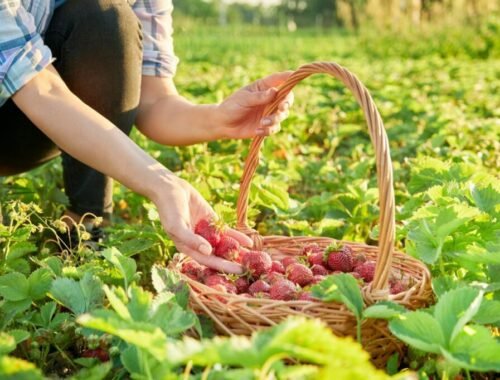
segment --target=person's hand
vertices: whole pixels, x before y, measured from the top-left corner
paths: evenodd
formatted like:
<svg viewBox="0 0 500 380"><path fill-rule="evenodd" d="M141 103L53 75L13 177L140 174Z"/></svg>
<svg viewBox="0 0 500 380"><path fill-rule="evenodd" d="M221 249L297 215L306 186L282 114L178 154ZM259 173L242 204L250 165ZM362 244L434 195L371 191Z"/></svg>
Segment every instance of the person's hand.
<svg viewBox="0 0 500 380"><path fill-rule="evenodd" d="M242 274L243 268L239 264L222 259L211 254L212 248L206 239L194 233L194 226L202 219L217 219L215 212L197 191L187 182L173 175L168 175L167 184L153 201L157 208L163 227L175 244L179 252L186 254L201 264L228 273ZM228 228L226 233L237 240L243 246L249 247L253 244L252 240L245 235L235 230Z"/></svg>
<svg viewBox="0 0 500 380"><path fill-rule="evenodd" d="M266 106L273 101L276 95L278 86L285 82L292 72L282 72L268 76L240 89L224 100L218 107L218 121L225 137L238 139L251 138L258 136L267 136L278 132L280 128L280 122L284 120L288 115L288 110L293 102L293 93L289 93L280 104L276 113L263 118L263 113Z"/></svg>

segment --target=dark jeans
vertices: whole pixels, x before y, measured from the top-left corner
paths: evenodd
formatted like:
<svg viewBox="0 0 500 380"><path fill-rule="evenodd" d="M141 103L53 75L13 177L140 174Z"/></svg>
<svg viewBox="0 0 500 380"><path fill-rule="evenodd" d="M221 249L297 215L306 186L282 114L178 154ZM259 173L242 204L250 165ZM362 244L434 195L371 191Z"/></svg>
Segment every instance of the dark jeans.
<svg viewBox="0 0 500 380"><path fill-rule="evenodd" d="M129 134L135 120L139 103L142 59L142 35L139 22L128 3L123 0L67 0L54 14L45 36L45 41L56 59L54 66L70 89L74 93L84 102L109 120L124 132ZM10 101L0 107L0 175L16 174L33 168L59 155L60 151L50 139L46 136ZM112 180L62 152L62 161L65 190L70 202L69 209L78 214L90 212L100 216L109 217L112 211Z"/></svg>

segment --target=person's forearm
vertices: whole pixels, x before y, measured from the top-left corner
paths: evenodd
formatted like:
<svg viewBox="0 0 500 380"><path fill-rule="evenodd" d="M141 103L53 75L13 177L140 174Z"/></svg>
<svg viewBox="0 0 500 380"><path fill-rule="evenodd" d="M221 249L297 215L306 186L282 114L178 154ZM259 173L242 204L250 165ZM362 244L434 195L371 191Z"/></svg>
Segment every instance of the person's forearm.
<svg viewBox="0 0 500 380"><path fill-rule="evenodd" d="M167 145L187 145L220 139L225 137L217 121L217 105L194 105L178 94L171 79L144 76L141 93L141 103L136 123L139 130L149 138L159 143Z"/></svg>
<svg viewBox="0 0 500 380"><path fill-rule="evenodd" d="M70 92L54 69L50 67L40 73L14 95L13 99L16 104L30 119L39 128L63 150L77 159L94 168L116 179L131 189L146 196L151 198L155 196L155 189L159 189L164 181L168 181L173 174L166 169L143 151L132 141L110 122L86 105Z"/></svg>

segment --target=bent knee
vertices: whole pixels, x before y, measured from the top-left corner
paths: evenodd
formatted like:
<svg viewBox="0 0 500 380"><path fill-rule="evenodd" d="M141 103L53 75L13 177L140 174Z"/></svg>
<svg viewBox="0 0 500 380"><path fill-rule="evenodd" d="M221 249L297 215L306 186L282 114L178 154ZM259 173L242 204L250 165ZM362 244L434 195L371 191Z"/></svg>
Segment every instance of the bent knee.
<svg viewBox="0 0 500 380"><path fill-rule="evenodd" d="M109 40L120 41L129 41L137 39L141 40L141 28L138 20L130 6L126 0L70 0L67 7L64 11L66 19L70 18L75 29L86 34L88 38L95 36L96 42L109 42Z"/></svg>

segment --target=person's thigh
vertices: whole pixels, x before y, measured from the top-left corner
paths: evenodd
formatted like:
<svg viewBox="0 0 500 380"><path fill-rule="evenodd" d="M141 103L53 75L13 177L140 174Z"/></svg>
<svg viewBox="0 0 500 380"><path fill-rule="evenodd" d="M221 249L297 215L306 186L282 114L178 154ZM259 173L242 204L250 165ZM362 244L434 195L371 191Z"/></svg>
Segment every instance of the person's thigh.
<svg viewBox="0 0 500 380"><path fill-rule="evenodd" d="M5 104L0 107L0 175L8 175L17 174L31 169L50 160L55 157L60 153L56 145L35 126L14 103L12 100L8 100Z"/></svg>
<svg viewBox="0 0 500 380"><path fill-rule="evenodd" d="M139 22L127 1L123 0L68 0L55 11L44 40L51 49L56 60L54 65L68 87L74 93L84 102L112 122L126 133L130 131L135 120L139 102L142 58L142 35Z"/></svg>

